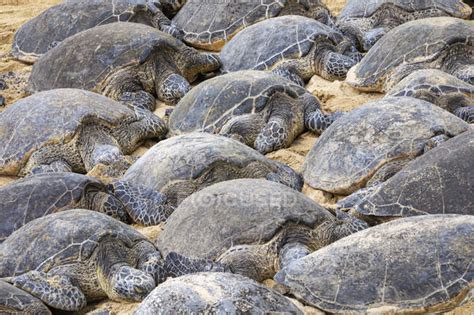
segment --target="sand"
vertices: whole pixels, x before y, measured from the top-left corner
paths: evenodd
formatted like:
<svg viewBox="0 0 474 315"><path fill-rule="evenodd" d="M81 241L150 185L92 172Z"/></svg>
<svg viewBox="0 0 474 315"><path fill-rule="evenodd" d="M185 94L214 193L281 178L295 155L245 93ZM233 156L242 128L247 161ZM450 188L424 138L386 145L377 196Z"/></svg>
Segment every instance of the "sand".
<svg viewBox="0 0 474 315"><path fill-rule="evenodd" d="M6 81L8 88L0 92L0 96L6 97L6 106L25 96L24 89L31 69L30 65L13 60L9 55L14 33L18 27L50 6L60 3L60 0L0 0L0 77ZM329 82L315 75L308 84L307 89L320 99L323 110L330 112L341 111L349 111L367 102L381 98L383 94L371 93L361 93L353 89L344 82ZM269 158L283 162L287 164L296 170L300 171L306 155L317 140L317 136L311 133L304 133L293 143L291 147L267 154ZM106 300L88 306L82 313L94 313L101 310L107 310L114 314L131 314L138 304L134 303L121 303ZM315 190L305 184L302 192L314 200L329 208L333 208L339 197L325 192ZM156 239L162 228L162 225L155 227L149 227L145 228L136 226L138 230L152 240ZM323 0L334 14L338 14L343 7L346 0ZM450 313L452 315L463 315L472 314L474 307L474 301ZM133 156L141 156L155 143L149 141L135 151ZM0 187L16 179L15 177L0 176ZM166 106L160 103L155 113L163 117ZM305 313L318 314L317 310L305 307ZM91 173L102 177L102 171L98 169ZM4 110L0 106L0 111Z"/></svg>

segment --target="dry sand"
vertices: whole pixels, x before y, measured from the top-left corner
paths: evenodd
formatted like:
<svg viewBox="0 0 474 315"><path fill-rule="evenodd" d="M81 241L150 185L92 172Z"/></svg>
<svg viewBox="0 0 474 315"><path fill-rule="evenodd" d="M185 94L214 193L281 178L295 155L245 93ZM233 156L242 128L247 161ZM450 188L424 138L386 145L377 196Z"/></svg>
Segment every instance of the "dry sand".
<svg viewBox="0 0 474 315"><path fill-rule="evenodd" d="M7 106L17 100L25 96L23 90L32 66L13 60L9 55L14 33L18 27L50 6L60 3L60 0L0 0L0 76L4 75L9 72L14 72L14 75L7 76L8 89L0 92L1 96L5 97ZM332 112L337 111L349 111L369 101L383 97L383 95L375 93L360 93L343 82L329 82L315 75L307 85L307 89L320 99L324 110ZM271 158L286 163L296 170L300 171L305 156L317 140L317 136L311 133L305 133L294 142L291 147L267 154ZM138 304L134 303L122 303L110 301L103 301L87 307L82 313L107 310L114 314L131 314ZM305 185L303 191L306 195L327 207L333 207L338 197L324 192L315 190ZM135 227L141 232L152 240L157 237L162 228L162 225L155 227ZM338 14L343 7L346 0L323 0L334 14ZM462 315L473 314L474 302L471 303L450 313L452 315ZM132 155L139 156L145 153L154 143L149 141ZM16 179L12 177L0 177L0 187ZM166 107L162 105L157 108L156 113L162 116ZM319 311L306 307L305 313L317 314ZM101 170L96 170L99 175Z"/></svg>

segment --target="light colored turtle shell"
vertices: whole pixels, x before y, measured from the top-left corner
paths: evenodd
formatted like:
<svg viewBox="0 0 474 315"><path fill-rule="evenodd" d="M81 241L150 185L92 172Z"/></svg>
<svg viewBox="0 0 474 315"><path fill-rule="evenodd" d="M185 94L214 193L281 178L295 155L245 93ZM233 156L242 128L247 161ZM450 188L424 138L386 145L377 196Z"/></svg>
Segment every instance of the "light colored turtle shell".
<svg viewBox="0 0 474 315"><path fill-rule="evenodd" d="M387 79L395 72L398 67L409 64L420 63L427 63L438 58L449 48L456 44L462 44L474 48L474 21L469 21L448 17L438 17L436 18L423 19L405 23L395 28L385 35L377 42L357 65L350 69L346 81L351 85L361 90L378 91L386 91L392 87L387 85Z"/></svg>
<svg viewBox="0 0 474 315"><path fill-rule="evenodd" d="M139 241L146 241L146 238L132 227L101 213L93 211L80 209L74 209L48 215L30 222L9 236L0 246L0 277L20 275L31 270L36 270L47 272L54 267L69 264L86 262L97 246L102 240L108 239L127 247L131 247Z"/></svg>
<svg viewBox="0 0 474 315"><path fill-rule="evenodd" d="M460 107L474 105L474 86L440 70L432 69L425 69L416 71L406 77L388 91L387 96L404 96L413 97L427 101L451 112Z"/></svg>
<svg viewBox="0 0 474 315"><path fill-rule="evenodd" d="M314 188L337 194L350 194L363 187L377 170L388 162L405 157L413 158L421 154L426 141L436 135L435 130L444 130L448 134L454 136L469 130L470 126L464 121L450 113L430 103L410 97L398 97L396 98L386 98L366 104L346 114L334 122L320 137L307 156L303 165L303 174L306 183Z"/></svg>
<svg viewBox="0 0 474 315"><path fill-rule="evenodd" d="M261 179L237 179L218 183L203 189L186 198L168 219L164 229L157 239L157 246L164 255L172 251L191 257L215 259L227 249L233 245L246 244L261 244L271 239L280 228L289 222L297 222L305 226L313 227L334 217L329 211L323 208L301 193L281 184Z"/></svg>
<svg viewBox="0 0 474 315"><path fill-rule="evenodd" d="M229 73L203 82L195 87L182 98L173 111L169 119L169 123L170 133L175 135L195 131L203 131L213 133L218 133L224 124L230 120L234 116L258 112L260 112L265 108L268 101L273 94L277 92L284 92L295 97L308 93L305 89L279 76L263 71L254 71L250 70Z"/></svg>
<svg viewBox="0 0 474 315"><path fill-rule="evenodd" d="M215 170L217 166L226 165L218 170L226 170L225 176L226 180L235 179L237 174L232 169L241 169L253 162L260 162L277 172L279 167L278 163L270 160L260 153L237 141L226 137L204 133L193 133L185 135L178 136L162 141L154 146L149 150L129 168L123 177L127 182L152 188L159 191L165 187L181 181L192 181L203 175L204 172ZM203 183L203 188L214 183L210 181Z"/></svg>
<svg viewBox="0 0 474 315"><path fill-rule="evenodd" d="M187 275L167 280L152 291L136 310L134 314L139 315L151 315L160 313L169 314L242 314L246 313L261 314L275 313L296 314L303 314L300 309L287 298L273 290L246 277L230 273L208 272Z"/></svg>
<svg viewBox="0 0 474 315"><path fill-rule="evenodd" d="M186 47L182 42L165 33L146 25L134 23L113 23L95 27L79 33L66 39L59 45L38 59L33 67L28 88L32 92L60 88L78 88L91 90L104 80L111 72L126 67L142 64L155 52L171 51L177 53Z"/></svg>
<svg viewBox="0 0 474 315"><path fill-rule="evenodd" d="M438 9L444 11L448 15L455 17L467 19L471 13L471 8L460 0L383 0L366 0L362 1L358 0L349 0L345 7L341 12L338 17L341 20L352 18L370 17L372 15L383 6L390 4L400 8L408 12L412 12L433 9Z"/></svg>
<svg viewBox="0 0 474 315"><path fill-rule="evenodd" d="M94 27L100 25L117 22L137 22L151 25L152 13L147 7L154 4L146 0L67 0L59 4L48 9L36 17L21 26L15 34L13 45L12 54L17 58L26 62L33 62L39 57L50 49L50 47L77 33Z"/></svg>
<svg viewBox="0 0 474 315"><path fill-rule="evenodd" d="M289 287L291 293L311 305L330 313L440 313L455 307L468 296L474 280L474 216L464 215L432 215L399 219L364 230L341 239L291 264L276 275L275 280Z"/></svg>
<svg viewBox="0 0 474 315"><path fill-rule="evenodd" d="M88 191L104 191L104 185L94 178L83 175L72 173L47 173L40 174L15 181L8 185L0 188L0 222L3 222L0 228L0 243L13 232L25 224L37 218L59 211L71 209L86 206L82 204L84 195Z"/></svg>
<svg viewBox="0 0 474 315"><path fill-rule="evenodd" d="M224 71L234 71L251 69L258 70L263 70L270 69L276 64L282 60L287 59L295 59L305 57L313 46L315 40L319 37L328 38L332 43L337 44L341 42L343 38L341 34L328 26L321 23L313 19L300 16L283 16L263 21L249 27L240 32L230 41L223 48L220 55Z"/></svg>
<svg viewBox="0 0 474 315"><path fill-rule="evenodd" d="M134 111L121 104L103 96L91 92L75 89L58 89L50 91L41 92L20 100L8 107L0 116L0 173L6 175L16 175L27 162L30 156L37 150L44 146L49 145L69 142L75 135L80 126L89 122L100 123L112 129L120 124L138 120Z"/></svg>
<svg viewBox="0 0 474 315"><path fill-rule="evenodd" d="M0 280L0 313L5 314L23 314L46 315L52 315L48 308L39 299L34 297L28 293L10 284Z"/></svg>
<svg viewBox="0 0 474 315"><path fill-rule="evenodd" d="M459 135L424 154L409 164L387 181L380 186L360 203L355 206L355 210L365 215L380 217L397 217L428 214L436 214L449 213L474 215L474 171L472 157L474 157L474 131L469 131Z"/></svg>

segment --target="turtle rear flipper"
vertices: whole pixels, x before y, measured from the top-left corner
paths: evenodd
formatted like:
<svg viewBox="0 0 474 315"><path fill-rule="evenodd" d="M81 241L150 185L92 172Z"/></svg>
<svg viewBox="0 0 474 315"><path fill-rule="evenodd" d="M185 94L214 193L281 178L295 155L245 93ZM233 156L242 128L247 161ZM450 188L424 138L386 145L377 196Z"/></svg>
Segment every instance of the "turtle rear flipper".
<svg viewBox="0 0 474 315"><path fill-rule="evenodd" d="M29 272L11 279L12 283L17 287L28 292L34 296L40 299L48 305L54 308L70 311L78 311L85 307L87 303L86 298L79 286L75 285L73 281L68 276L53 275L49 275L45 273L37 271L31 271Z"/></svg>

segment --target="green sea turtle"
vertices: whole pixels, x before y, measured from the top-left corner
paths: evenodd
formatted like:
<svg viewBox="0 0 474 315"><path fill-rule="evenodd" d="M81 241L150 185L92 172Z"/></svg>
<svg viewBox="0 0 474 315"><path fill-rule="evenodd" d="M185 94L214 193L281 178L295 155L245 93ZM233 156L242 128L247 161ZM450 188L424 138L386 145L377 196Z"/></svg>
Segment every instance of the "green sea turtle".
<svg viewBox="0 0 474 315"><path fill-rule="evenodd" d="M404 78L416 70L425 69L438 69L451 74L468 83L474 83L474 22L450 17L437 17L412 21L398 26L382 37L357 65L349 71L346 81L355 88L365 91L375 91L386 92Z"/></svg>
<svg viewBox="0 0 474 315"><path fill-rule="evenodd" d="M306 183L314 188L337 194L348 195L363 187L374 185L387 179L397 172L408 162L440 142L469 130L471 126L461 119L446 111L428 102L410 97L390 97L368 103L346 114L329 127L318 140L306 157L303 167L303 175Z"/></svg>
<svg viewBox="0 0 474 315"><path fill-rule="evenodd" d="M173 19L173 24L184 32L183 41L192 46L205 49L218 51L227 42L240 31L245 28L260 21L282 15L294 14L303 15L317 20L330 26L334 25L331 15L327 7L319 0L305 0L301 1L289 0L269 0L261 1L257 0L245 1L222 1L214 2L195 0L188 0L184 6Z"/></svg>
<svg viewBox="0 0 474 315"><path fill-rule="evenodd" d="M342 208L351 209L351 213L371 223L383 222L397 218L416 215L449 213L474 215L474 170L472 160L474 153L474 131L467 131L453 138L424 154L408 164L399 172L385 182L364 192L360 191L342 200L337 204Z"/></svg>
<svg viewBox="0 0 474 315"><path fill-rule="evenodd" d="M174 314L245 314L250 313L255 314L282 313L299 315L303 313L294 303L282 295L246 277L230 273L208 272L182 276L178 278L171 279L161 284L150 293L134 312L135 315Z"/></svg>
<svg viewBox="0 0 474 315"><path fill-rule="evenodd" d="M195 49L188 47L179 40L150 26L136 23L113 23L95 27L79 33L68 38L39 58L33 67L28 86L29 92L35 92L59 88L77 88L94 91L109 97L135 106L152 110L155 108L155 96L166 103L176 103L190 88L189 83L195 80L199 75L217 70L221 66L217 55L200 53Z"/></svg>
<svg viewBox="0 0 474 315"><path fill-rule="evenodd" d="M21 61L33 63L42 55L65 39L75 34L99 25L118 22L134 22L141 23L156 27L177 37L181 34L165 15L161 11L159 1L137 0L66 0L61 3L51 7L21 26L16 32L13 40L12 55Z"/></svg>
<svg viewBox="0 0 474 315"><path fill-rule="evenodd" d="M40 299L49 306L62 310L75 311L82 309L89 302L107 297L113 300L126 301L142 301L155 287L157 282L168 274L167 269L172 270L173 274L181 275L185 272L213 271L219 265L203 260L195 262L175 254L163 260L157 248L147 239L132 227L99 212L80 209L74 209L52 214L33 220L9 236L0 246L0 277ZM186 267L197 268L192 270Z"/></svg>
<svg viewBox="0 0 474 315"><path fill-rule="evenodd" d="M122 179L132 184L141 185L154 189L165 195L170 209L176 207L182 200L198 190L218 182L240 178L264 178L284 184L294 189L301 190L303 183L302 176L284 164L269 159L256 151L237 141L226 137L204 133L192 133L173 137L157 144L150 149L127 170Z"/></svg>
<svg viewBox="0 0 474 315"><path fill-rule="evenodd" d="M0 280L0 314L22 314L45 315L50 315L52 314L48 308L38 299L26 292L17 288L14 286L4 281Z"/></svg>
<svg viewBox="0 0 474 315"><path fill-rule="evenodd" d="M314 306L328 313L365 313L441 314L471 300L474 281L474 215L464 215L440 214L405 218L382 224L348 236L289 265L275 276L276 281L288 287L291 293L306 304Z"/></svg>
<svg viewBox="0 0 474 315"><path fill-rule="evenodd" d="M392 29L400 25L409 21L431 17L448 16L465 19L469 18L472 12L471 8L460 0L367 0L363 1L357 0L349 0L338 17L337 26L343 33L351 37L358 45L362 50L367 51L383 36Z"/></svg>
<svg viewBox="0 0 474 315"><path fill-rule="evenodd" d="M191 90L178 104L169 117L170 135L177 135L197 131L216 133L232 137L263 153L267 153L290 145L296 137L306 129L320 133L339 117L340 113L326 115L321 112L319 100L306 90L294 83L274 74L262 71L249 70L229 73L203 82Z"/></svg>
<svg viewBox="0 0 474 315"><path fill-rule="evenodd" d="M228 267L232 272L242 274L258 281L271 278L278 269L303 256L340 238L367 227L366 223L339 211L337 217L301 193L282 184L260 179L237 179L218 183L203 189L191 195L183 201L168 219L164 229L157 238L157 246L164 255L173 252L196 259L212 259Z"/></svg>
<svg viewBox="0 0 474 315"><path fill-rule="evenodd" d="M124 158L124 154L128 154L134 151L143 140L150 138L162 138L166 133L167 129L165 123L159 118L148 111L137 108L133 109L101 95L78 89L58 89L41 92L20 100L5 109L0 116L0 175L18 175L23 176L32 173L58 171L85 173L100 163L107 165L120 165Z"/></svg>
<svg viewBox="0 0 474 315"><path fill-rule="evenodd" d="M469 123L474 123L474 86L463 81L443 71L433 69L417 70L409 75L388 91L387 96L406 96L413 97L425 100L451 112Z"/></svg>
<svg viewBox="0 0 474 315"><path fill-rule="evenodd" d="M225 45L220 54L223 71L253 70L270 70L301 85L313 76L317 74L328 80L344 80L348 71L357 62L352 58L343 54L353 50L348 47L344 36L340 32L312 19L300 16L284 16L263 21L244 29Z"/></svg>

